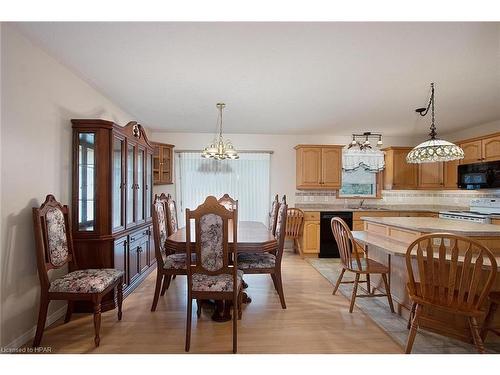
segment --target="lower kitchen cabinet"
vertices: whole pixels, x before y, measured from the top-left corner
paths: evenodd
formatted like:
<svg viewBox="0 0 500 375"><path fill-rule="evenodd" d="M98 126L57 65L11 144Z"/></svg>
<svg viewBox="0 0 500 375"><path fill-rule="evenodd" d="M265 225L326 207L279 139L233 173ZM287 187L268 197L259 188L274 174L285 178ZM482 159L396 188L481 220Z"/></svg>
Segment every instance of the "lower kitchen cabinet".
<svg viewBox="0 0 500 375"><path fill-rule="evenodd" d="M303 233L301 240L301 249L304 254L318 254L320 249L320 216L319 212L305 212L304 217Z"/></svg>

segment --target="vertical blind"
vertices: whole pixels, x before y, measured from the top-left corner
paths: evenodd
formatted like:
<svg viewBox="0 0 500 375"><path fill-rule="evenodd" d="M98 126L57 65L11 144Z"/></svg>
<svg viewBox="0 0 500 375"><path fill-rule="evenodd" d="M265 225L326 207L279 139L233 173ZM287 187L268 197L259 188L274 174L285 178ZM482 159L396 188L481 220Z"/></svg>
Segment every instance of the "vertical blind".
<svg viewBox="0 0 500 375"><path fill-rule="evenodd" d="M240 153L239 160L221 160L205 159L201 157L199 152L179 152L176 159L177 181L177 198L179 222L185 223L184 213L186 208L194 209L204 201L207 196L212 195L219 198L226 193L238 201L238 218L242 221L259 221L267 224L267 218L269 206L270 186L270 153Z"/></svg>

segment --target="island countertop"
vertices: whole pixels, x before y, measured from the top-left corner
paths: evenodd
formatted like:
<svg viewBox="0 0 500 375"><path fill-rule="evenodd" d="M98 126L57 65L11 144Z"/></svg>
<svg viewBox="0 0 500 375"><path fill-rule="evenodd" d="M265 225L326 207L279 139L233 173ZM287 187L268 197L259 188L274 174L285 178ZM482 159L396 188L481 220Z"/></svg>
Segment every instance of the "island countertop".
<svg viewBox="0 0 500 375"><path fill-rule="evenodd" d="M500 237L500 225L467 222L454 220L426 217L360 217L364 221L377 224L386 225L398 228L425 233L446 232L464 236L479 237Z"/></svg>

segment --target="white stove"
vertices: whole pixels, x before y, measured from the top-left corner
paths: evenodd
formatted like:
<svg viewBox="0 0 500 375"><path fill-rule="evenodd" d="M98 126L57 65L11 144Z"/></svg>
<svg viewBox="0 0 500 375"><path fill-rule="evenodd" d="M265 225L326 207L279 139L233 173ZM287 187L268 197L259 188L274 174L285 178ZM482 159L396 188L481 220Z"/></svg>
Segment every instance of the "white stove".
<svg viewBox="0 0 500 375"><path fill-rule="evenodd" d="M490 215L496 214L500 215L500 199L480 198L471 200L470 205L470 211L444 211L439 213L439 218L465 221L481 223L490 223L491 221Z"/></svg>

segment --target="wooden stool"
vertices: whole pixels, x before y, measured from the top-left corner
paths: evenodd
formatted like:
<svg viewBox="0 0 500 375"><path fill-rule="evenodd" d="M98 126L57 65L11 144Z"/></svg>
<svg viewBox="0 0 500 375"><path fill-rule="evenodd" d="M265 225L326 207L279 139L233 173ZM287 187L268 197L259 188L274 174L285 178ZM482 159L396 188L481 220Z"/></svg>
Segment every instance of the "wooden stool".
<svg viewBox="0 0 500 375"><path fill-rule="evenodd" d="M491 331L500 336L500 329L491 327L495 314L497 309L500 304L500 292L491 292L488 297L491 303L489 309L488 313L485 319L481 333L481 337L483 341L485 340L487 335L488 331Z"/></svg>

